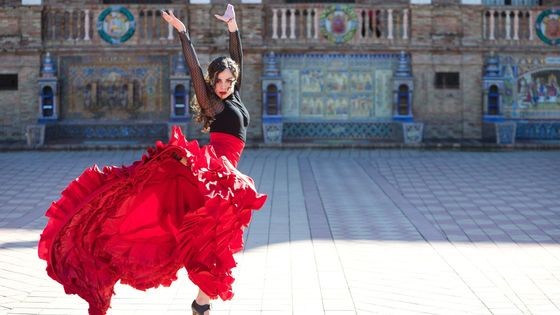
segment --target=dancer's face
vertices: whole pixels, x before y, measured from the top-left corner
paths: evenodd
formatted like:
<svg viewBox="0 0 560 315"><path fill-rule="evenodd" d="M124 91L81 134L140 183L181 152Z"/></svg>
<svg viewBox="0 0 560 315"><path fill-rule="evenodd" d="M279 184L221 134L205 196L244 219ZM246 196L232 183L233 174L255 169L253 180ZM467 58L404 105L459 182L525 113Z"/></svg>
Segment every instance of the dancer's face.
<svg viewBox="0 0 560 315"><path fill-rule="evenodd" d="M232 73L229 69L225 69L217 75L216 80L214 84L214 91L219 98L223 100L230 96L233 93L236 80Z"/></svg>

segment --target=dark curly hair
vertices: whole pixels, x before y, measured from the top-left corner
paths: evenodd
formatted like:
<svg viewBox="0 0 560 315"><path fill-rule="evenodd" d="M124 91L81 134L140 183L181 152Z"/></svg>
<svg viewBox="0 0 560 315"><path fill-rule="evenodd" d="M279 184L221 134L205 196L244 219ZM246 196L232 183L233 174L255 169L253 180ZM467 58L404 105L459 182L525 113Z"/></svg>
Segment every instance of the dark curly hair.
<svg viewBox="0 0 560 315"><path fill-rule="evenodd" d="M206 86L209 92L209 110L205 111L200 105L195 94L190 105L194 121L203 125L202 132L208 132L211 124L216 114L216 106L221 100L214 92L214 86L218 76L223 70L229 69L236 80L238 79L239 73L239 66L234 60L228 57L222 56L215 59L209 64L205 78Z"/></svg>

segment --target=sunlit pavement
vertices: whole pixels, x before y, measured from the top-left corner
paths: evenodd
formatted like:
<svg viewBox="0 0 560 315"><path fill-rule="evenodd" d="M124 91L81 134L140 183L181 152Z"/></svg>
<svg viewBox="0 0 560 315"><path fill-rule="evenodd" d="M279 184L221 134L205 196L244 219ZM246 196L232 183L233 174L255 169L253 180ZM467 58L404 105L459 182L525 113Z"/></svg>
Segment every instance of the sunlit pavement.
<svg viewBox="0 0 560 315"><path fill-rule="evenodd" d="M270 195L264 209L256 213L246 235L246 249L237 256L238 266L235 270L234 299L227 302L215 301L212 314L548 314L560 314L560 152L480 152L381 150L291 150L254 149L246 151L238 168L254 178L259 190ZM49 278L44 270L46 265L36 254L39 235L46 222L44 212L67 184L91 164L127 164L140 157L141 151L57 151L53 152L0 152L0 314L87 314L87 304L78 297L64 294L62 286ZM170 288L161 287L143 292L118 284L109 314L187 314L196 290L182 270L178 279Z"/></svg>

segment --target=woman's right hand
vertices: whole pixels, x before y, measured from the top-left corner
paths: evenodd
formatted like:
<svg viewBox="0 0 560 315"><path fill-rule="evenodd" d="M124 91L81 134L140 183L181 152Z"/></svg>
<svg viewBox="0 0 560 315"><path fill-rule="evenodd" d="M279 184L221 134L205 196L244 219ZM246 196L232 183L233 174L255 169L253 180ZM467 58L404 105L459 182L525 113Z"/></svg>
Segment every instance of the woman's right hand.
<svg viewBox="0 0 560 315"><path fill-rule="evenodd" d="M228 4L225 12L224 15L220 15L216 14L215 15L216 18L226 23L226 24L232 20L235 20L235 13L233 5L229 4Z"/></svg>
<svg viewBox="0 0 560 315"><path fill-rule="evenodd" d="M166 22L172 25L176 30L180 32L184 32L186 31L186 27L185 26L179 19L175 17L172 11L171 10L168 14L165 10L161 10L162 14L162 16Z"/></svg>

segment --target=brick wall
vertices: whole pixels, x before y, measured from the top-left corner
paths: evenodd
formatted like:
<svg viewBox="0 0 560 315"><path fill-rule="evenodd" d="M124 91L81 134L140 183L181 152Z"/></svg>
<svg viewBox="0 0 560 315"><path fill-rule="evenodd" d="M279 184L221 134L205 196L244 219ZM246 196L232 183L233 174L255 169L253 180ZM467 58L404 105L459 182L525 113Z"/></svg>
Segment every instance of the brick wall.
<svg viewBox="0 0 560 315"><path fill-rule="evenodd" d="M483 21L482 20L482 16L480 12L476 10L461 10L460 13L461 32L462 36L461 41L462 46L467 47L480 47L482 43L482 37L481 39Z"/></svg>
<svg viewBox="0 0 560 315"><path fill-rule="evenodd" d="M415 89L413 113L416 121L425 123L425 140L441 140L471 138L479 137L479 124L481 111L479 98L481 81L472 78L475 74L480 78L481 65L476 63L481 60L475 56L464 55L459 52L455 54L436 52L425 52L412 54L413 68L415 76ZM435 72L458 72L460 76L460 89L440 89L435 87Z"/></svg>
<svg viewBox="0 0 560 315"><path fill-rule="evenodd" d="M416 121L425 122L424 137L428 140L481 139L481 118L482 114L481 101L481 81L483 62L483 53L478 51L470 52L465 52L459 47L480 47L481 43L482 24L480 12L475 10L469 10L453 1L440 1L431 6L419 5L412 8L412 43L417 46L424 46L428 45L428 49L416 49L412 53L413 70L415 78L415 89L413 113ZM435 72L458 72L460 76L460 89L435 89Z"/></svg>
<svg viewBox="0 0 560 315"><path fill-rule="evenodd" d="M18 74L18 90L0 90L0 137L0 141L23 141L25 137L25 130L27 125L33 123L37 120L38 99L38 90L37 79L39 75L40 64L39 60L41 43L40 31L41 19L41 8L16 6L11 8L7 7L0 8L0 74Z"/></svg>
<svg viewBox="0 0 560 315"><path fill-rule="evenodd" d="M242 91L241 95L244 103L248 108L251 118L250 128L248 131L247 138L256 141L262 139L262 101L261 82L260 78L262 74L262 57L260 53L248 53L246 52L244 56L244 71Z"/></svg>
<svg viewBox="0 0 560 315"><path fill-rule="evenodd" d="M461 69L462 81L463 105L463 139L481 139L482 119L483 110L482 109L482 78L483 74L482 72L484 60L481 54L477 53L463 53L462 58L462 65Z"/></svg>
<svg viewBox="0 0 560 315"><path fill-rule="evenodd" d="M0 91L0 130L0 140L15 141L23 141L25 138L25 129L27 125L36 122L37 118L38 104L38 88L37 79L39 75L39 54L24 55L20 54L2 54L0 61L0 73L9 74L18 74L18 90L8 91Z"/></svg>

